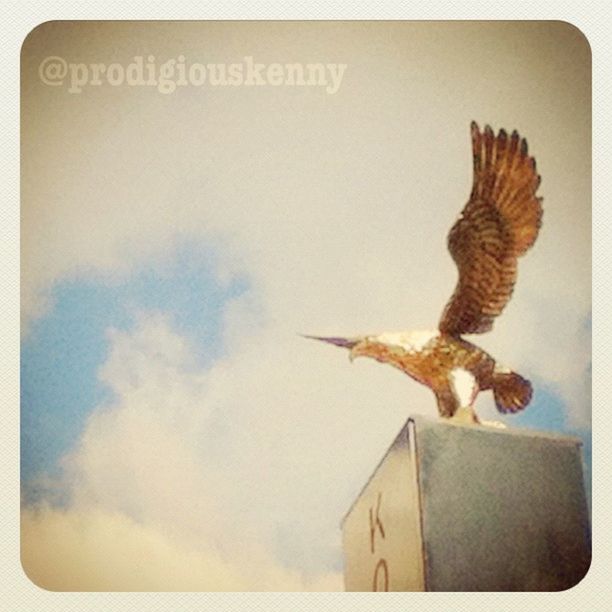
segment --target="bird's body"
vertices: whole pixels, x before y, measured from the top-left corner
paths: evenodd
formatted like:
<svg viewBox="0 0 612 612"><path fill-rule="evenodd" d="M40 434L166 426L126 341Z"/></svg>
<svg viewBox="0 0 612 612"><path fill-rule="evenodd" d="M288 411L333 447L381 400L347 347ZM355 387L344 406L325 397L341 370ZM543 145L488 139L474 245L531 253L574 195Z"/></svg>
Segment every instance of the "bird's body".
<svg viewBox="0 0 612 612"><path fill-rule="evenodd" d="M460 272L457 286L444 311L437 330L389 332L352 338L309 336L350 350L350 357L364 356L392 365L433 390L441 417L479 422L472 408L478 391L492 389L499 412L515 412L524 408L531 399L532 389L530 382L508 369L499 366L489 354L460 336L464 334L483 333L492 328L494 318L500 314L511 297L517 273L517 259L532 246L538 234L542 216L541 199L535 196L540 179L535 170L535 160L527 155L527 143L514 131L509 139L503 129L496 137L488 125L482 134L476 124L472 122L472 137L474 164L474 182L469 201L449 233L448 246Z"/></svg>
<svg viewBox="0 0 612 612"><path fill-rule="evenodd" d="M416 332L384 333L377 336L367 337L352 350L352 357L363 354L384 363L388 363L401 370L419 382L441 393L449 386L449 372L459 369L471 373L481 390L490 389L495 363L494 359L478 347L462 339L437 332L427 331ZM429 338L423 343L420 338ZM417 341L412 340L416 337Z"/></svg>

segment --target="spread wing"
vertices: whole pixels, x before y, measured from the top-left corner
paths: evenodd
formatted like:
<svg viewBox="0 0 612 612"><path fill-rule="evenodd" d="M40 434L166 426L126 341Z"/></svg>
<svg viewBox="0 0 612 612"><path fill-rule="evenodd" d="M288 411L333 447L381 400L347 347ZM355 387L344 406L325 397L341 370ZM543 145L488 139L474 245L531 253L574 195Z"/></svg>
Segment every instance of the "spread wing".
<svg viewBox="0 0 612 612"><path fill-rule="evenodd" d="M473 121L471 126L474 166L473 186L469 201L448 235L448 248L458 268L459 278L454 292L443 313L439 326L441 332L453 335L487 332L492 328L494 318L500 314L511 297L517 274L517 258L525 253L536 240L542 220L542 198L535 195L540 182L534 158L528 156L527 143L515 130L509 138L503 128L496 137L490 127L486 126L483 133Z"/></svg>

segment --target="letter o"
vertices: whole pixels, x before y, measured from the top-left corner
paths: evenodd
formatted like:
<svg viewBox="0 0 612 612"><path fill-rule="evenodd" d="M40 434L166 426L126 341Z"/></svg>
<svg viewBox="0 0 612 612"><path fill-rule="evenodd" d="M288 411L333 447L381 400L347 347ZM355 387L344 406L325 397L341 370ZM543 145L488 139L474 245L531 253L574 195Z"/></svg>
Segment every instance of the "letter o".
<svg viewBox="0 0 612 612"><path fill-rule="evenodd" d="M385 559L381 558L378 562L375 569L373 579L373 591L389 591L389 578L388 567ZM384 588L380 589L378 588L379 578L379 574L383 573L383 584Z"/></svg>
<svg viewBox="0 0 612 612"><path fill-rule="evenodd" d="M203 64L199 63L194 63L190 65L188 72L188 78L191 85L196 86L202 86L206 80L206 68Z"/></svg>

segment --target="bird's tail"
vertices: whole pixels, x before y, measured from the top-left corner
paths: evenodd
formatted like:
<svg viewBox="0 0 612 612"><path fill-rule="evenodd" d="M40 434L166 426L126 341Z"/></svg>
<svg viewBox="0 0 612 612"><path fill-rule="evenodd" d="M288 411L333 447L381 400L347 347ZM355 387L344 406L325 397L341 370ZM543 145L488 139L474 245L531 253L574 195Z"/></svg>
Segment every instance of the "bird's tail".
<svg viewBox="0 0 612 612"><path fill-rule="evenodd" d="M512 413L517 412L525 408L529 403L532 397L532 386L530 382L514 372L496 372L493 376L493 383L492 388L497 409L502 413Z"/></svg>
<svg viewBox="0 0 612 612"><path fill-rule="evenodd" d="M527 141L519 136L516 130L509 136L502 128L496 136L488 124L482 133L476 123L472 122L471 129L473 150L474 176L471 198L492 202L505 219L511 220L507 227L519 228L512 237L514 254L519 257L532 246L538 234L542 216L542 198L535 195L540 182L540 177L537 173L535 159L528 155Z"/></svg>

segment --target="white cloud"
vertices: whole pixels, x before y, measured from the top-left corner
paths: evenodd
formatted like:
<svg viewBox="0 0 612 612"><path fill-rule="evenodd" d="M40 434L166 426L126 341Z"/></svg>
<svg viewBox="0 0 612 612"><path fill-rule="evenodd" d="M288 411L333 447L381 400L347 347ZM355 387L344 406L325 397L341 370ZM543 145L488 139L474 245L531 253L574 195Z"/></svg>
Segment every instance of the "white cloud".
<svg viewBox="0 0 612 612"><path fill-rule="evenodd" d="M55 590L92 589L298 590L341 587L341 576L330 567L302 572L299 557L289 563L279 561L278 533L288 533L306 517L312 523L305 529L316 531L314 547L327 548L329 559L335 554L337 516L323 513L316 498L318 486L333 486L316 475L325 459L314 462L302 445L287 443L298 434L290 420L277 421L277 414L260 415L257 427L253 427L253 414L237 403L248 399L239 391L241 381L227 364L217 365L230 373L222 396L210 382L219 378L193 369L193 359L183 339L174 333L160 314L142 315L132 334L114 331L109 334L111 350L100 376L115 392L115 401L92 412L77 447L63 459L64 480L61 484L70 495L67 509L40 508L24 510L24 564L29 575L41 585ZM290 543L308 556L312 546L303 533ZM137 572L118 576L136 558ZM277 442L261 440L264 425ZM243 383L251 387L254 381L246 377Z"/></svg>
<svg viewBox="0 0 612 612"><path fill-rule="evenodd" d="M202 551L201 547L177 541L160 526L134 521L125 514L108 512L95 508L80 512L73 510L65 511L44 507L36 510L26 509L22 517L22 564L29 578L39 586L49 590L74 591L224 591L307 590L326 591L339 589L339 576L330 574L311 581L304 580L298 573L285 570L275 565L266 557L250 559L252 564L238 564L233 560L227 560L213 549Z"/></svg>

